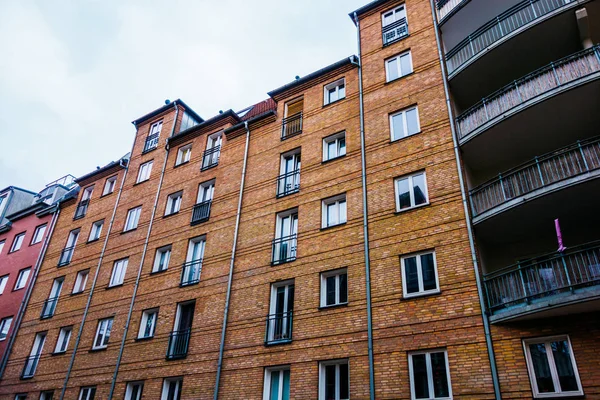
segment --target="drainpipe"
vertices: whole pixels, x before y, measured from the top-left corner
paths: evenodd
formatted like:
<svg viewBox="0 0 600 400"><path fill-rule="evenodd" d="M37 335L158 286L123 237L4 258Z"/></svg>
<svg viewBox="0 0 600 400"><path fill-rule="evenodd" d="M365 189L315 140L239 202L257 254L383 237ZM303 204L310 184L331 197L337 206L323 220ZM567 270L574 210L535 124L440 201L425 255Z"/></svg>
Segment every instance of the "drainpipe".
<svg viewBox="0 0 600 400"><path fill-rule="evenodd" d="M126 322L122 338L114 373L108 398L110 400L113 398L118 372L121 362L127 335L131 320L134 305L141 277L144 262L153 225L159 199L160 192L164 178L169 154L169 145L167 140L165 157L161 172L151 216L145 240L141 258L130 304ZM172 137L174 132L177 121L179 109L175 100L173 103L176 110L171 132L169 137Z"/></svg>
<svg viewBox="0 0 600 400"><path fill-rule="evenodd" d="M369 369L369 386L370 400L375 400L375 394L374 362L373 349L372 309L371 292L370 265L368 219L367 189L366 172L365 135L364 123L363 86L361 52L360 24L355 11L353 17L357 29L358 63L351 62L358 66L359 82L360 129L361 149L361 169L363 213L364 246L365 264L366 292L368 347Z"/></svg>
<svg viewBox="0 0 600 400"><path fill-rule="evenodd" d="M236 219L229 271L228 282L224 312L223 323L221 335L219 353L215 386L213 398L214 400L218 399L219 388L223 357L229 306L230 302L233 273L239 228L244 187L248 154L250 133L248 121L244 121L244 125L246 132L246 140L244 154L243 166L240 187L240 191L237 210Z"/></svg>
<svg viewBox="0 0 600 400"><path fill-rule="evenodd" d="M4 355L0 364L0 379L2 377L6 367L12 347L16 339L16 335L18 331L28 305L33 288L39 274L42 262L45 256L50 239L52 235L61 210L57 203L54 207L56 207L50 224L50 228L45 238L40 252L36 261L33 276L27 288L23 299L21 303L17 314L17 318L13 328L13 332L9 339Z"/></svg>
<svg viewBox="0 0 600 400"><path fill-rule="evenodd" d="M465 214L468 235L475 275L484 328L486 342L492 375L495 397L498 400L502 400L495 357L491 335L489 321L487 315L481 280L474 242L471 220L461 165L462 165L460 151L457 139L457 135L454 123L455 122L452 109L447 80L446 72L441 45L441 41L435 11L434 1L430 0L433 21L437 44L438 53L444 86L445 97L451 129L455 156L457 163L458 176L461 192L461 196Z"/></svg>

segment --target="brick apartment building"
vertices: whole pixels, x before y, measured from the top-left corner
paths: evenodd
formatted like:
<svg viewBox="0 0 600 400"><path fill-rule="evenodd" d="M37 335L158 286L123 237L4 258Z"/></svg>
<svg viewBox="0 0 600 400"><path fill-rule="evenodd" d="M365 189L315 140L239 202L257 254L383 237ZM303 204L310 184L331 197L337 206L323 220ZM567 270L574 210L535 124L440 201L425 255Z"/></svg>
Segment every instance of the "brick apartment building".
<svg viewBox="0 0 600 400"><path fill-rule="evenodd" d="M482 1L377 0L350 14L359 31L359 53L269 92L269 99L237 112L229 110L205 120L179 99L135 120L136 134L130 155L77 179L79 197L64 202L7 364L1 365L0 398L5 399L280 399L478 399L577 396L600 399L598 291L598 245L574 246L593 241L595 177L599 147L591 137L598 104L598 47L589 47L562 62L553 72L573 79L557 87L532 84L526 100L500 111L497 102L485 115L473 102L518 77L566 54L560 53L593 41L597 1L551 2L556 8L529 20L505 36L493 36L503 44L486 43L490 50L453 65L448 51L488 20L527 8L515 2L499 2L482 12ZM534 57L521 35L559 35L553 24L569 25L570 39ZM544 181L527 191L517 184L533 167L567 170L571 175ZM52 314L39 319L58 279L64 285ZM569 106L581 111L568 124L581 124L571 138L564 134ZM554 218L559 218L567 249L557 254ZM514 121L524 121L533 118L518 136ZM481 79L486 68L495 68L494 78ZM549 155L527 164L541 149ZM539 69L527 82L545 74ZM571 162L588 169L575 171Z"/></svg>

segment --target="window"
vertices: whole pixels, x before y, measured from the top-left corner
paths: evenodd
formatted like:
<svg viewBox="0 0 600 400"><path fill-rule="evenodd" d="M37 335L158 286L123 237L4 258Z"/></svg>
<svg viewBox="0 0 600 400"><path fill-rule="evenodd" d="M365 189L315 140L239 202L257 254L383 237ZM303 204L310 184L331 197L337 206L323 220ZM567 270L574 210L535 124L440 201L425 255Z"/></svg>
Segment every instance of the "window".
<svg viewBox="0 0 600 400"><path fill-rule="evenodd" d="M322 201L322 228L329 227L345 223L347 219L346 213L346 195L344 194L342 195L336 196Z"/></svg>
<svg viewBox="0 0 600 400"><path fill-rule="evenodd" d="M139 183L148 180L150 177L151 172L153 164L153 161L149 161L140 165L136 183Z"/></svg>
<svg viewBox="0 0 600 400"><path fill-rule="evenodd" d="M99 239L102 231L104 220L100 220L93 223L91 227L88 242L94 241Z"/></svg>
<svg viewBox="0 0 600 400"><path fill-rule="evenodd" d="M382 33L383 45L385 46L399 40L405 38L408 34L408 26L406 17L406 13L404 5L402 5L394 9L382 13Z"/></svg>
<svg viewBox="0 0 600 400"><path fill-rule="evenodd" d="M321 274L321 307L326 307L348 303L347 272L346 268L340 270L325 272Z"/></svg>
<svg viewBox="0 0 600 400"><path fill-rule="evenodd" d="M203 256L205 247L205 236L194 238L189 240L186 261L183 266L180 285L183 286L199 283L201 273Z"/></svg>
<svg viewBox="0 0 600 400"><path fill-rule="evenodd" d="M85 290L86 285L89 273L89 270L78 271L76 278L72 293L74 294L81 293Z"/></svg>
<svg viewBox="0 0 600 400"><path fill-rule="evenodd" d="M26 400L27 398L27 394L16 394L14 400Z"/></svg>
<svg viewBox="0 0 600 400"><path fill-rule="evenodd" d="M73 229L69 234L65 247L62 251L59 260L58 266L63 266L68 264L71 262L74 250L80 231L80 229Z"/></svg>
<svg viewBox="0 0 600 400"><path fill-rule="evenodd" d="M420 172L415 174L400 178L395 180L396 202L396 207L397 211L408 209L422 205L428 204L428 195L425 172Z"/></svg>
<svg viewBox="0 0 600 400"><path fill-rule="evenodd" d="M266 344L286 343L292 340L293 316L294 295L295 287L294 280L279 282L271 285L271 294L269 314L267 321Z"/></svg>
<svg viewBox="0 0 600 400"><path fill-rule="evenodd" d="M167 269L169 263L171 252L172 246L168 245L157 249L156 252L154 263L152 271L153 273L163 271Z"/></svg>
<svg viewBox="0 0 600 400"><path fill-rule="evenodd" d="M53 400L54 392L55 391L44 391L40 393L40 396L39 400Z"/></svg>
<svg viewBox="0 0 600 400"><path fill-rule="evenodd" d="M34 376L37 368L46 338L46 332L36 333L29 357L25 360L25 364L22 373L21 378L30 378Z"/></svg>
<svg viewBox="0 0 600 400"><path fill-rule="evenodd" d="M423 295L433 293L439 293L439 284L438 280L435 256L435 252L425 252L401 258L402 281L404 297L409 297Z"/></svg>
<svg viewBox="0 0 600 400"><path fill-rule="evenodd" d="M4 340L7 338L13 318L11 315L10 317L6 317L0 320L0 341Z"/></svg>
<svg viewBox="0 0 600 400"><path fill-rule="evenodd" d="M158 316L158 309L147 310L143 311L138 334L138 338L150 338L154 336L155 329L156 323Z"/></svg>
<svg viewBox="0 0 600 400"><path fill-rule="evenodd" d="M273 265L296 260L297 244L298 216L297 209L294 209L277 214L275 238L273 242L272 264Z"/></svg>
<svg viewBox="0 0 600 400"><path fill-rule="evenodd" d="M80 392L78 400L94 400L95 395L96 391L96 387L81 387Z"/></svg>
<svg viewBox="0 0 600 400"><path fill-rule="evenodd" d="M41 314L41 318L49 318L54 315L55 311L62 288L64 281L64 276L54 279L48 299L44 302Z"/></svg>
<svg viewBox="0 0 600 400"><path fill-rule="evenodd" d="M188 302L178 303L173 329L169 337L167 356L168 359L178 359L185 358L187 354L195 309L195 301L186 301Z"/></svg>
<svg viewBox="0 0 600 400"><path fill-rule="evenodd" d="M165 211L165 216L177 213L180 209L181 205L183 192L179 191L168 196L167 201L167 203Z"/></svg>
<svg viewBox="0 0 600 400"><path fill-rule="evenodd" d="M413 400L422 399L451 399L452 397L449 369L446 350L431 350L433 351L414 352L409 354L409 370L411 390L411 397Z"/></svg>
<svg viewBox="0 0 600 400"><path fill-rule="evenodd" d="M294 99L286 103L284 107L284 118L282 122L282 127L281 140L284 140L292 136L302 133L303 117L303 97Z"/></svg>
<svg viewBox="0 0 600 400"><path fill-rule="evenodd" d="M128 210L125 227L124 226L124 231L129 231L137 228L138 223L141 211L141 206Z"/></svg>
<svg viewBox="0 0 600 400"><path fill-rule="evenodd" d="M9 275L5 275L0 277L0 295L3 294L4 291L8 281Z"/></svg>
<svg viewBox="0 0 600 400"><path fill-rule="evenodd" d="M31 269L31 267L30 267L20 270L13 290L17 290L22 289L26 286Z"/></svg>
<svg viewBox="0 0 600 400"><path fill-rule="evenodd" d="M162 128L163 123L162 120L157 122L156 122L151 125L149 133L149 136L154 135L160 135Z"/></svg>
<svg viewBox="0 0 600 400"><path fill-rule="evenodd" d="M346 155L346 132L341 132L330 136L323 139L323 161L327 161Z"/></svg>
<svg viewBox="0 0 600 400"><path fill-rule="evenodd" d="M420 131L418 112L417 106L400 111L390 115L390 120L391 140L394 141L413 135Z"/></svg>
<svg viewBox="0 0 600 400"><path fill-rule="evenodd" d="M113 322L113 318L108 318L99 320L95 338L92 349L101 349L106 348L110 337Z"/></svg>
<svg viewBox="0 0 600 400"><path fill-rule="evenodd" d="M532 388L535 398L571 396L584 395L569 337L567 336L555 336L542 338L528 339L523 341L524 350Z"/></svg>
<svg viewBox="0 0 600 400"><path fill-rule="evenodd" d="M406 18L406 14L405 10L404 5L403 5L391 10L383 13L382 16L382 24L384 27L402 19L402 18Z"/></svg>
<svg viewBox="0 0 600 400"><path fill-rule="evenodd" d="M41 242L44 236L46 230L47 224L42 224L44 225L37 226L35 230L30 244L32 245Z"/></svg>
<svg viewBox="0 0 600 400"><path fill-rule="evenodd" d="M128 259L127 258L119 260L114 262L112 273L109 285L111 287L123 284L126 271L128 263Z"/></svg>
<svg viewBox="0 0 600 400"><path fill-rule="evenodd" d="M70 325L69 327L65 327L61 328L60 329L56 345L54 351L54 353L62 353L66 352L72 332L72 328Z"/></svg>
<svg viewBox="0 0 600 400"><path fill-rule="evenodd" d="M206 182L200 184L199 186L196 204L195 204L193 208L192 215L191 224L194 225L208 220L210 216L210 212L214 195L215 183L214 178L213 180Z"/></svg>
<svg viewBox="0 0 600 400"><path fill-rule="evenodd" d="M326 105L345 98L345 79L343 78L329 84L324 87L324 105Z"/></svg>
<svg viewBox="0 0 600 400"><path fill-rule="evenodd" d="M5 242L5 240L1 240L3 241L0 241L0 253L1 255Z"/></svg>
<svg viewBox="0 0 600 400"><path fill-rule="evenodd" d="M198 121L192 117L189 113L185 112L183 113L180 129L180 132L190 128L198 124Z"/></svg>
<svg viewBox="0 0 600 400"><path fill-rule="evenodd" d="M290 399L290 367L278 367L276 368L265 368L265 374L263 396L263 400L277 400Z"/></svg>
<svg viewBox="0 0 600 400"><path fill-rule="evenodd" d="M113 193L114 191L117 179L116 175L106 179L102 195L107 195Z"/></svg>
<svg viewBox="0 0 600 400"><path fill-rule="evenodd" d="M386 81L389 82L412 73L413 71L411 52L408 51L393 57L385 61L386 75Z"/></svg>
<svg viewBox="0 0 600 400"><path fill-rule="evenodd" d="M168 378L164 380L163 385L161 400L180 400L182 387L183 378Z"/></svg>
<svg viewBox="0 0 600 400"><path fill-rule="evenodd" d="M83 191L82 197L81 200L82 201L90 200L91 197L93 192L94 186L92 185L93 186L86 187Z"/></svg>
<svg viewBox="0 0 600 400"><path fill-rule="evenodd" d="M180 147L178 150L176 162L175 166L185 163L189 162L191 158L191 154L192 146L193 145L189 144L188 145Z"/></svg>
<svg viewBox="0 0 600 400"><path fill-rule="evenodd" d="M289 152L282 154L280 164L280 174L278 178L277 197L282 197L286 195L295 193L299 191L300 185L301 152L300 149L296 149Z"/></svg>
<svg viewBox="0 0 600 400"><path fill-rule="evenodd" d="M222 132L218 132L213 134L208 137L206 149L204 152L203 157L201 170L204 170L213 167L217 165L219 160L223 134Z"/></svg>
<svg viewBox="0 0 600 400"><path fill-rule="evenodd" d="M349 400L349 369L348 360L337 360L335 361L320 362L319 367L319 400Z"/></svg>
<svg viewBox="0 0 600 400"><path fill-rule="evenodd" d="M125 400L141 400L142 393L143 387L143 382L128 382L127 385L126 389Z"/></svg>
<svg viewBox="0 0 600 400"><path fill-rule="evenodd" d="M19 250L20 250L21 247L24 240L24 239L26 232L23 232L18 234L14 237L13 242L11 247L10 252L15 252Z"/></svg>

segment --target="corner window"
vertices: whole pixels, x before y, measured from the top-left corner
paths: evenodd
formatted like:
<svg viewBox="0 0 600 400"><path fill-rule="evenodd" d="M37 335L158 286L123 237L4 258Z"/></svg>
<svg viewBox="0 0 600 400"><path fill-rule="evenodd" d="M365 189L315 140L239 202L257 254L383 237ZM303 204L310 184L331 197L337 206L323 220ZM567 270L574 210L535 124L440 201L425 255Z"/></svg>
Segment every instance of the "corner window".
<svg viewBox="0 0 600 400"><path fill-rule="evenodd" d="M182 200L183 191L179 191L168 196L165 211L165 216L177 213L180 209Z"/></svg>
<svg viewBox="0 0 600 400"><path fill-rule="evenodd" d="M393 57L385 61L386 77L386 81L389 82L412 73L413 71L411 52L408 51Z"/></svg>
<svg viewBox="0 0 600 400"><path fill-rule="evenodd" d="M128 263L128 259L127 258L119 260L114 262L112 273L109 285L111 287L123 284L125 275Z"/></svg>
<svg viewBox="0 0 600 400"><path fill-rule="evenodd" d="M9 275L5 275L0 277L0 295L3 294L4 291L6 287L8 281Z"/></svg>
<svg viewBox="0 0 600 400"><path fill-rule="evenodd" d="M524 340L523 343L532 388L535 398L579 396L584 394L581 384L569 337L567 336L555 336L551 337L539 338Z"/></svg>
<svg viewBox="0 0 600 400"><path fill-rule="evenodd" d="M332 227L333 226L343 224L347 221L346 214L346 194L342 194L322 201L322 228Z"/></svg>
<svg viewBox="0 0 600 400"><path fill-rule="evenodd" d="M128 210L125 227L124 226L124 231L129 231L137 228L139 219L141 212L141 206Z"/></svg>
<svg viewBox="0 0 600 400"><path fill-rule="evenodd" d="M347 269L342 269L338 270L325 272L321 274L321 307L333 306L343 304L347 304L348 300L347 273Z"/></svg>
<svg viewBox="0 0 600 400"><path fill-rule="evenodd" d="M284 367L266 368L265 373L263 395L263 400L277 400L290 399L290 366Z"/></svg>
<svg viewBox="0 0 600 400"><path fill-rule="evenodd" d="M11 254L13 252L19 251L22 246L26 232L23 232L18 234L14 237L12 245L10 250Z"/></svg>
<svg viewBox="0 0 600 400"><path fill-rule="evenodd" d="M411 399L415 400L426 399L452 399L449 369L446 350L434 350L428 351L409 353L409 370L411 390Z"/></svg>
<svg viewBox="0 0 600 400"><path fill-rule="evenodd" d="M435 293L439 293L439 286L435 256L435 252L425 252L407 256L401 258L402 282L404 297L410 297Z"/></svg>
<svg viewBox="0 0 600 400"><path fill-rule="evenodd" d="M109 340L112 328L113 322L113 318L108 318L99 320L95 337L92 349L102 349L107 347Z"/></svg>
<svg viewBox="0 0 600 400"><path fill-rule="evenodd" d="M47 227L47 223L42 225L38 226L35 230L30 244L32 245L41 242L44 236Z"/></svg>
<svg viewBox="0 0 600 400"><path fill-rule="evenodd" d="M30 274L31 270L31 267L29 267L19 271L15 285L13 290L17 290L22 289L27 285L28 278Z"/></svg>
<svg viewBox="0 0 600 400"><path fill-rule="evenodd" d="M420 132L420 128L418 112L418 108L416 106L395 113L390 115L390 122L391 140L394 141L413 135Z"/></svg>
<svg viewBox="0 0 600 400"><path fill-rule="evenodd" d="M397 211L400 211L416 207L422 205L428 204L429 201L426 180L426 176L425 172L420 172L418 173L396 179L395 182L396 206Z"/></svg>
<svg viewBox="0 0 600 400"><path fill-rule="evenodd" d="M162 391L161 400L181 400L181 392L182 388L183 378L179 377L180 378L166 378L163 382L163 387Z"/></svg>
<svg viewBox="0 0 600 400"><path fill-rule="evenodd" d="M333 361L319 362L319 400L349 400L349 367L348 360L337 360Z"/></svg>
<svg viewBox="0 0 600 400"><path fill-rule="evenodd" d="M324 105L326 105L345 98L345 79L343 78L324 86Z"/></svg>
<svg viewBox="0 0 600 400"><path fill-rule="evenodd" d="M172 246L168 245L157 249L156 252L154 263L152 271L153 273L163 271L167 269L169 263L171 252Z"/></svg>
<svg viewBox="0 0 600 400"><path fill-rule="evenodd" d="M71 337L72 331L72 327L70 326L68 327L64 327L60 329L56 345L54 351L54 353L62 353L66 352L68 347L69 341Z"/></svg>
<svg viewBox="0 0 600 400"><path fill-rule="evenodd" d="M74 287L72 292L73 294L82 293L85 289L89 273L89 270L78 271L76 278Z"/></svg>
<svg viewBox="0 0 600 400"><path fill-rule="evenodd" d="M6 317L2 319L0 319L0 341L4 340L7 338L12 322L13 318L11 315L10 317Z"/></svg>
<svg viewBox="0 0 600 400"><path fill-rule="evenodd" d="M149 161L140 165L137 178L136 183L139 183L147 180L150 178L151 170L152 172L153 161Z"/></svg>
<svg viewBox="0 0 600 400"><path fill-rule="evenodd" d="M96 387L81 387L80 392L78 400L94 400L96 391Z"/></svg>
<svg viewBox="0 0 600 400"><path fill-rule="evenodd" d="M191 154L192 146L193 145L189 144L179 148L178 150L176 162L175 166L185 163L189 162L191 158Z"/></svg>
<svg viewBox="0 0 600 400"><path fill-rule="evenodd" d="M346 155L346 132L341 132L330 136L323 139L323 161L331 160Z"/></svg>
<svg viewBox="0 0 600 400"><path fill-rule="evenodd" d="M155 329L156 323L158 316L158 309L147 310L143 311L138 334L138 338L149 338L154 336Z"/></svg>
<svg viewBox="0 0 600 400"><path fill-rule="evenodd" d="M102 195L107 195L113 193L114 191L117 179L116 175L106 179Z"/></svg>
<svg viewBox="0 0 600 400"><path fill-rule="evenodd" d="M127 383L125 398L125 400L141 400L143 387L143 381L141 382L131 382Z"/></svg>
<svg viewBox="0 0 600 400"><path fill-rule="evenodd" d="M89 242L94 241L99 239L102 231L104 220L100 220L93 223L90 230L90 234L88 240Z"/></svg>

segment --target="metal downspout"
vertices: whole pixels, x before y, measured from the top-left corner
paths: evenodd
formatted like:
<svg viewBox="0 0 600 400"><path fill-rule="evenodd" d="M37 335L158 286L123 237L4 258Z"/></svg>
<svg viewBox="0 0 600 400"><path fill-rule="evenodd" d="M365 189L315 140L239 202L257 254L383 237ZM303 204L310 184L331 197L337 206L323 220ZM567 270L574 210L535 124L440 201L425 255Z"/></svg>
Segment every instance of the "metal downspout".
<svg viewBox="0 0 600 400"><path fill-rule="evenodd" d="M135 284L130 304L122 338L115 368L108 397L108 400L113 398L118 372L121 362L127 335L131 320L134 304L138 289L150 237L156 212L160 193L166 169L169 152L169 146L168 141L165 147L166 152L164 161L161 172L151 216L144 244ZM179 110L176 101L173 101L176 110L171 132L169 137L172 137L174 132L177 121Z"/></svg>
<svg viewBox="0 0 600 400"><path fill-rule="evenodd" d="M494 352L489 323L486 312L486 307L482 287L481 280L475 248L470 215L461 166L462 164L455 126L453 113L451 104L445 67L441 45L441 41L435 11L434 1L430 0L434 28L444 87L445 97L450 123L454 149L457 165L458 175L461 192L461 196L465 214L468 235L475 275L484 328L485 335L493 382L495 397L498 400L502 400Z"/></svg>
<svg viewBox="0 0 600 400"><path fill-rule="evenodd" d="M364 246L365 262L366 292L368 347L369 369L369 386L370 400L375 400L375 386L374 367L373 344L372 313L370 266L368 219L367 191L366 172L365 136L364 123L363 88L362 70L361 49L360 24L355 11L354 13L354 21L357 27L358 62L359 86L360 124L361 154L361 169L363 213Z"/></svg>
<svg viewBox="0 0 600 400"><path fill-rule="evenodd" d="M41 250L36 261L33 276L27 288L23 299L21 303L17 314L17 318L13 328L13 333L10 337L0 365L0 379L2 378L7 364L12 347L16 339L16 335L18 331L30 299L33 288L39 274L43 260L57 221L61 211L60 207L56 204L56 210L53 215L50 225L50 228L47 233Z"/></svg>
<svg viewBox="0 0 600 400"><path fill-rule="evenodd" d="M230 301L233 273L237 243L242 204L248 153L250 132L247 121L245 121L246 139L244 154L243 166L240 187L240 191L237 210L236 219L229 272L226 298L220 344L218 361L216 379L213 399L216 400L218 399L219 388L225 341L229 306Z"/></svg>

